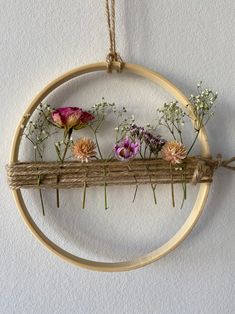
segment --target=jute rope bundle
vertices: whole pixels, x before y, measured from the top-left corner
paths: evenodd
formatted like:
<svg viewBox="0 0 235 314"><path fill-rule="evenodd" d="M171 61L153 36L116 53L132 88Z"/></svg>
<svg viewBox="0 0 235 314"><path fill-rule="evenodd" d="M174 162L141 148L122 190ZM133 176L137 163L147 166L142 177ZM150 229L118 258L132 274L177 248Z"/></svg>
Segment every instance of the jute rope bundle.
<svg viewBox="0 0 235 314"><path fill-rule="evenodd" d="M213 160L208 158L196 157L190 157L185 160L183 164L175 169L171 170L168 163L162 159L148 160L137 159L127 163L116 161L94 161L85 164L75 161L66 162L62 165L57 162L18 162L7 166L7 171L9 184L12 189L29 188L60 188L67 189L83 187L85 183L87 187L92 186L103 186L104 182L108 185L116 185L157 184L164 184L171 183L173 174L173 183L193 182L193 184L205 182L212 182L214 170L219 167L223 167L234 170L235 168L229 165L235 158L224 160L220 158ZM38 179L40 176L40 185Z"/></svg>

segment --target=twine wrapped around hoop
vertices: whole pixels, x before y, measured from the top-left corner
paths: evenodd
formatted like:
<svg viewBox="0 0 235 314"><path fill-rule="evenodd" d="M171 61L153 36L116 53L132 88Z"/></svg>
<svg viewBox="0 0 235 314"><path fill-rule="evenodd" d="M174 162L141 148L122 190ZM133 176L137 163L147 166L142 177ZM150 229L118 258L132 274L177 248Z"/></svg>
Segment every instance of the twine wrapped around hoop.
<svg viewBox="0 0 235 314"><path fill-rule="evenodd" d="M75 161L66 162L62 164L57 162L18 162L7 166L7 172L9 184L12 189L29 188L54 188L67 189L83 187L86 183L86 187L93 186L103 186L105 181L105 185L125 185L144 184L167 184L171 182L171 172L169 167L169 163L161 159L155 159L147 160L137 159L124 164L118 161L93 161L85 164ZM235 167L228 165L235 160L235 157L228 160L222 160L221 157L214 159L199 157L188 157L181 166L177 168L173 168L173 183L192 182L193 184L205 182L212 182L214 170L220 167L224 167L235 171ZM38 177L40 177L40 184L38 184ZM59 181L56 179L60 177Z"/></svg>

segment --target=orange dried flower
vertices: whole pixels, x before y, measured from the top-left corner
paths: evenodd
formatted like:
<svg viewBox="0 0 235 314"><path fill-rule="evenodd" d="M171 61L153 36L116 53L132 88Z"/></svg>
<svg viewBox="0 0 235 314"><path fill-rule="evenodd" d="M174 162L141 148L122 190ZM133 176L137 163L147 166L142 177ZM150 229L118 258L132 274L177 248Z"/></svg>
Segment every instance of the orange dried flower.
<svg viewBox="0 0 235 314"><path fill-rule="evenodd" d="M163 147L161 151L162 158L167 161L168 161L172 164L178 164L182 163L183 159L185 159L187 155L187 152L185 147L183 144L176 141L169 141L171 142L167 142Z"/></svg>
<svg viewBox="0 0 235 314"><path fill-rule="evenodd" d="M85 138L81 138L76 141L75 142L72 149L73 156L78 159L82 162L88 162L91 158L96 156L96 150L95 152L96 147L95 143L89 138L83 137Z"/></svg>

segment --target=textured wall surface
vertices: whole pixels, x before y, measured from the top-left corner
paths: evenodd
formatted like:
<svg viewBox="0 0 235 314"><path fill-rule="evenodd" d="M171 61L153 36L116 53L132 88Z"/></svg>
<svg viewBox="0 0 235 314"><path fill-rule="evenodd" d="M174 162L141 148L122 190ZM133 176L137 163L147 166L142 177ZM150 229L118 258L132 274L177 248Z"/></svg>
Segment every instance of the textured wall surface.
<svg viewBox="0 0 235 314"><path fill-rule="evenodd" d="M37 92L58 75L76 66L104 59L108 46L108 41L104 11L104 1L86 0L9 0L0 2L0 99L1 135L0 139L1 155L0 197L1 202L0 237L1 250L0 261L0 312L4 314L75 313L83 314L104 313L148 314L153 313L229 314L235 312L235 275L234 223L235 219L235 174L222 170L217 172L205 210L198 224L188 238L176 250L157 262L142 269L125 273L101 273L80 269L66 263L50 253L31 235L19 215L6 182L4 166L7 162L14 130L27 105ZM209 140L213 154L222 153L225 158L235 154L235 130L234 126L235 108L235 58L234 30L235 4L232 0L185 1L181 0L155 1L119 0L117 4L117 47L125 61L144 65L164 74L186 93L190 93L201 78L208 86L218 91L220 95L214 121L208 125ZM148 197L138 199L135 213L128 202L122 208L115 202L120 194L115 188L110 193L110 202L113 207L106 212L101 207L99 212L92 210L92 197L87 211L75 210L67 204L71 197L64 195L64 201L68 206L63 210L48 210L46 217L42 219L34 193L25 195L32 208L32 215L43 230L62 245L79 254L99 260L113 260L143 253L152 249L173 233L186 218L195 194L193 190L184 211L173 211L166 206L166 212L153 210ZM154 98L154 87L136 78L131 78L131 83L124 93L120 93L120 85L123 89L129 78L125 77L122 86L118 77L114 75L113 86L109 86L106 80L102 78L96 82L87 80L82 86L79 81L50 99L53 105L72 105L79 99L79 104L96 102L104 95L117 102L131 104L145 104L146 112L151 114ZM82 90L78 96L73 92L81 86ZM159 90L159 100L167 96ZM123 191L123 203L128 195ZM53 203L48 195L48 205ZM162 189L162 196L168 195ZM70 202L75 203L74 195ZM146 212L140 211L146 206Z"/></svg>

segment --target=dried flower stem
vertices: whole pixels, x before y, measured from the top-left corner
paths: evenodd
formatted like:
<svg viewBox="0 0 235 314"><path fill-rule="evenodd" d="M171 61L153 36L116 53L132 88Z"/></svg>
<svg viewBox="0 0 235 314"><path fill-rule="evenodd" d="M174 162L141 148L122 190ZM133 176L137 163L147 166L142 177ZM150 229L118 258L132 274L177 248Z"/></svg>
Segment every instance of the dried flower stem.
<svg viewBox="0 0 235 314"><path fill-rule="evenodd" d="M42 209L43 216L45 216L45 212L44 205L43 197L41 189L39 189L40 200Z"/></svg>
<svg viewBox="0 0 235 314"><path fill-rule="evenodd" d="M182 129L183 124L184 126L184 118L186 114L183 111L179 106L177 101L174 101L169 103L165 103L162 109L158 109L157 111L160 112L161 116L159 122L159 123L167 128L171 134L174 140L177 141L176 133L177 133L181 143L183 144Z"/></svg>
<svg viewBox="0 0 235 314"><path fill-rule="evenodd" d="M89 126L93 133L94 133L95 143L96 141L96 146L98 150L100 157L101 160L103 160L103 158L99 144L97 135L98 129L99 129L101 125L104 120L104 116L103 116L100 122L96 128L94 129L90 124Z"/></svg>
<svg viewBox="0 0 235 314"><path fill-rule="evenodd" d="M87 186L86 182L84 182L83 195L82 208L84 209L85 208L86 196L86 190Z"/></svg>
<svg viewBox="0 0 235 314"><path fill-rule="evenodd" d="M139 187L138 182L135 175L133 175L134 178L136 183L135 190L132 202L134 203L135 201L138 189L138 185ZM127 168L130 173L132 171L130 166L128 164Z"/></svg>
<svg viewBox="0 0 235 314"><path fill-rule="evenodd" d="M61 207L60 206L60 200L59 193L59 189L56 189L56 200L57 208ZM57 181L56 181L58 185L59 181L59 176L57 176Z"/></svg>
<svg viewBox="0 0 235 314"><path fill-rule="evenodd" d="M180 140L181 143L183 144L182 132L179 126L179 123L177 123L177 127L173 121L172 123L174 127L178 133Z"/></svg>
<svg viewBox="0 0 235 314"><path fill-rule="evenodd" d="M174 189L174 185L173 174L172 163L170 163L170 167L171 179L171 188L172 202L172 206L175 207L175 202Z"/></svg>
<svg viewBox="0 0 235 314"><path fill-rule="evenodd" d="M45 216L45 211L43 197L41 189L40 190L41 177L39 174L37 177L37 180L39 188L39 194L40 200L42 211L43 216ZM37 146L37 150L38 151L34 150L34 157L36 163L37 160L37 151L39 152L38 148ZM41 154L39 155L42 160L42 155ZM30 140L28 137L27 138Z"/></svg>
<svg viewBox="0 0 235 314"><path fill-rule="evenodd" d="M104 184L104 196L105 206L105 210L109 209L108 208L107 201L107 185L105 181Z"/></svg>
<svg viewBox="0 0 235 314"><path fill-rule="evenodd" d="M150 180L153 193L154 201L155 204L157 204L156 194L155 189L156 191L156 183L154 186L152 183L151 178L150 176Z"/></svg>
<svg viewBox="0 0 235 314"><path fill-rule="evenodd" d="M154 201L155 204L157 204L156 194L155 189L156 191L156 185L153 184L152 181L151 175L149 175L150 183L152 189ZM149 168L146 166L147 171L149 172Z"/></svg>
<svg viewBox="0 0 235 314"><path fill-rule="evenodd" d="M149 174L150 184L152 189L154 201L155 204L157 204L156 194L155 189L156 191L156 185L153 184L152 181L151 175ZM148 173L149 173L149 170L148 166L147 165L145 166ZM144 159L142 155L140 154L142 159Z"/></svg>
<svg viewBox="0 0 235 314"><path fill-rule="evenodd" d="M196 130L196 135L187 153L187 157L189 155L193 148L198 138L200 132L200 128L199 130Z"/></svg>
<svg viewBox="0 0 235 314"><path fill-rule="evenodd" d="M70 139L72 134L73 129L72 128L68 130L69 131L64 133L64 138L65 148L62 157L61 156L59 151L56 145L56 151L61 163L63 163L65 159L68 149L70 143ZM56 198L57 208L61 207L60 206L60 201L59 190L57 187L56 192ZM59 176L57 176L57 184L59 181Z"/></svg>
<svg viewBox="0 0 235 314"><path fill-rule="evenodd" d="M146 146L148 145L145 145L144 152L144 160L146 157L146 152L148 147Z"/></svg>
<svg viewBox="0 0 235 314"><path fill-rule="evenodd" d="M183 183L182 181L183 196L183 197L180 209L182 209L184 204L184 202L187 198L187 186L185 172L185 167L183 170L182 179Z"/></svg>
<svg viewBox="0 0 235 314"><path fill-rule="evenodd" d="M199 117L197 117L195 123L197 123L197 127L195 127L196 136L195 136L193 141L189 149L188 148L187 156L189 155L193 148L199 136L200 131L203 126L203 122L204 114L202 114L201 118Z"/></svg>
<svg viewBox="0 0 235 314"><path fill-rule="evenodd" d="M166 123L166 125L163 124L163 126L167 127L170 133L171 133L174 140L177 140L175 134L174 135L174 130L173 126L172 129L167 121L165 121Z"/></svg>
<svg viewBox="0 0 235 314"><path fill-rule="evenodd" d="M51 112L51 106L47 105L40 104L38 108L37 109L38 113L36 117L32 117L25 127L24 124L22 127L23 131L23 135L33 145L34 151L34 157L35 163L39 158L42 162L43 158L44 146L46 140L54 133L50 133L50 126L49 119ZM42 210L43 215L45 216L45 211L44 207L43 194L41 188L40 190L41 178L42 180L41 175L37 176L37 182L39 189L39 193Z"/></svg>
<svg viewBox="0 0 235 314"><path fill-rule="evenodd" d="M56 144L54 145L55 147L56 153L59 160L60 161L62 162L61 155L60 157L60 152Z"/></svg>
<svg viewBox="0 0 235 314"><path fill-rule="evenodd" d="M39 188L39 193L41 205L43 216L45 216L45 211L43 198L42 191L40 188L41 181L41 177L42 176L38 175L37 180ZM36 155L35 157L35 162L36 160Z"/></svg>
<svg viewBox="0 0 235 314"><path fill-rule="evenodd" d="M36 143L27 135L25 135L28 140L33 144L35 151L34 149L35 153L35 162L37 160L36 155L37 152L38 154L40 159L42 159L43 158L42 153L41 153L39 148L37 144L38 143Z"/></svg>
<svg viewBox="0 0 235 314"><path fill-rule="evenodd" d="M139 183L136 183L135 190L132 202L134 203L135 201L138 189L139 185L137 184ZM137 180L135 181L137 182ZM136 178L135 177L135 179L136 179Z"/></svg>
<svg viewBox="0 0 235 314"><path fill-rule="evenodd" d="M94 132L95 142L96 142L96 146L98 150L101 160L103 160L103 158L100 147L98 142L97 133L98 132Z"/></svg>
<svg viewBox="0 0 235 314"><path fill-rule="evenodd" d="M196 135L187 153L187 157L189 155L193 148L199 136L200 131L203 126L203 121L204 115L203 113L201 118L198 117L196 121L196 122L198 125L199 126L195 128Z"/></svg>

